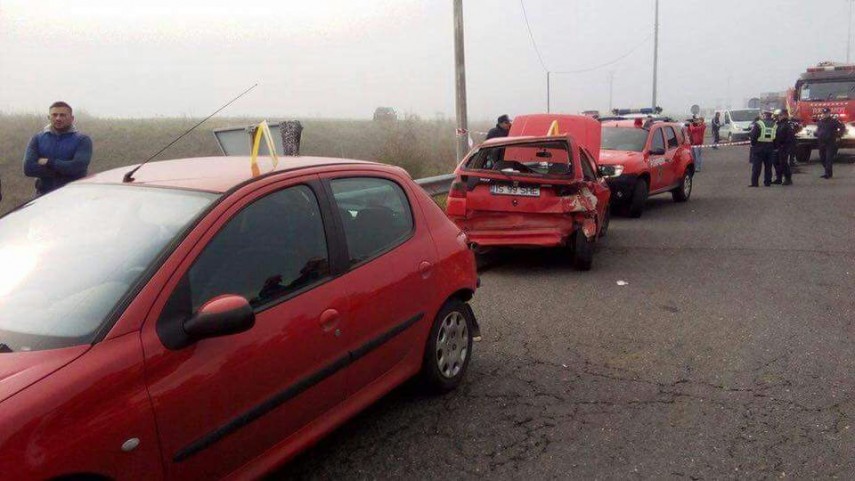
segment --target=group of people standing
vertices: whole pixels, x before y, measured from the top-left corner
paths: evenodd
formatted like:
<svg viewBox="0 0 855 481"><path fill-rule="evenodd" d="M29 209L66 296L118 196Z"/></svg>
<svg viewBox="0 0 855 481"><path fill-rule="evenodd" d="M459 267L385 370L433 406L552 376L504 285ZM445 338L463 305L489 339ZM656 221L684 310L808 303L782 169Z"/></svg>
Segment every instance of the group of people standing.
<svg viewBox="0 0 855 481"><path fill-rule="evenodd" d="M800 130L800 126L789 118L787 109L776 112L776 119L771 111L764 111L762 117L754 122L750 135L750 159L752 166L750 187L758 187L761 169L764 177L764 186L769 186L773 184L792 185L792 168L795 163L796 133ZM830 108L825 108L817 124L815 135L817 139L820 158L824 168L824 173L820 178L829 179L833 177L833 163L836 156L838 139L845 133L845 126L831 112ZM772 180L772 171L773 167L776 179Z"/></svg>

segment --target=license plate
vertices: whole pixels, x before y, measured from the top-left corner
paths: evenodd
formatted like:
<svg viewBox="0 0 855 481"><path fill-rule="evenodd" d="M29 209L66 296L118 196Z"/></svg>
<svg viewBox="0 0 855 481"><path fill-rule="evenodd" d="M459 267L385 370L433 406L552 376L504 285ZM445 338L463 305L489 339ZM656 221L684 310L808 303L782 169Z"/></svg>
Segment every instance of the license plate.
<svg viewBox="0 0 855 481"><path fill-rule="evenodd" d="M493 184L490 189L492 194L497 195L527 196L532 197L540 197L540 187L516 187L509 185Z"/></svg>

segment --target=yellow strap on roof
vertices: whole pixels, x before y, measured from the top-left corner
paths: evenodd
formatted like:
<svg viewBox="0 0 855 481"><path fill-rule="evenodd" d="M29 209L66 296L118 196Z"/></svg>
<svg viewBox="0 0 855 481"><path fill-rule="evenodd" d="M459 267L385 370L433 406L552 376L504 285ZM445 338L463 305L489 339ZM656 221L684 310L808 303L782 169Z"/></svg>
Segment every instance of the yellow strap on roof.
<svg viewBox="0 0 855 481"><path fill-rule="evenodd" d="M261 139L263 137L265 138L267 147L273 162L273 167L271 171L278 166L278 158L276 154L275 147L269 127L266 120L258 124L254 137L251 153L251 159L250 159L252 175L256 176L260 175L260 171L257 160Z"/></svg>
<svg viewBox="0 0 855 481"><path fill-rule="evenodd" d="M558 120L553 120L546 135L549 136L558 136L562 135L559 132Z"/></svg>

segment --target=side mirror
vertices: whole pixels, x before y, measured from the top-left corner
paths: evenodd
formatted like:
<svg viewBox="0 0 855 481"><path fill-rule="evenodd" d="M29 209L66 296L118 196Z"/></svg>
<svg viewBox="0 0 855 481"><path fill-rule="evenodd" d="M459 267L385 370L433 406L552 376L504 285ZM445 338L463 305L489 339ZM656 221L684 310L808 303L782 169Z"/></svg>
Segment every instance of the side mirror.
<svg viewBox="0 0 855 481"><path fill-rule="evenodd" d="M601 176L606 177L612 177L616 175L615 167L612 165L601 165L599 166L598 167L598 171Z"/></svg>
<svg viewBox="0 0 855 481"><path fill-rule="evenodd" d="M244 297L236 295L223 295L214 298L204 304L194 316L183 323L184 331L192 341L235 334L246 331L254 326L255 319L253 310L249 303Z"/></svg>
<svg viewBox="0 0 855 481"><path fill-rule="evenodd" d="M666 150L662 148L657 148L659 149L651 149L649 152L650 155L656 156L661 155L665 155L666 151Z"/></svg>

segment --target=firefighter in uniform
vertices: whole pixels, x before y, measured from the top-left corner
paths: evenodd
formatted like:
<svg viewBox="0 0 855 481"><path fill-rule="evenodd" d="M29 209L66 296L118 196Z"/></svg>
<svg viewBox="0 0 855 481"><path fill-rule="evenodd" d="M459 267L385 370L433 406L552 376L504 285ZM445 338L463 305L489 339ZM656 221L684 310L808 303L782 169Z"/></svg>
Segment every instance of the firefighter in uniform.
<svg viewBox="0 0 855 481"><path fill-rule="evenodd" d="M845 126L837 118L832 116L830 108L824 108L822 117L818 122L815 134L818 141L819 152L821 161L825 171L821 178L828 179L832 178L833 174L833 163L836 156L838 147L837 144L838 140L846 131Z"/></svg>
<svg viewBox="0 0 855 481"><path fill-rule="evenodd" d="M774 143L776 135L776 127L775 123L772 119L772 112L764 110L762 118L758 120L753 124L750 136L751 147L750 154L752 166L750 187L758 187L759 178L762 168L764 175L764 186L771 186L772 180L772 167L774 160Z"/></svg>
<svg viewBox="0 0 855 481"><path fill-rule="evenodd" d="M785 108L776 112L778 117L776 129L775 143L775 169L776 179L772 182L775 184L792 185L792 172L790 159L794 152L796 141L795 133L795 128L789 118L788 112Z"/></svg>

